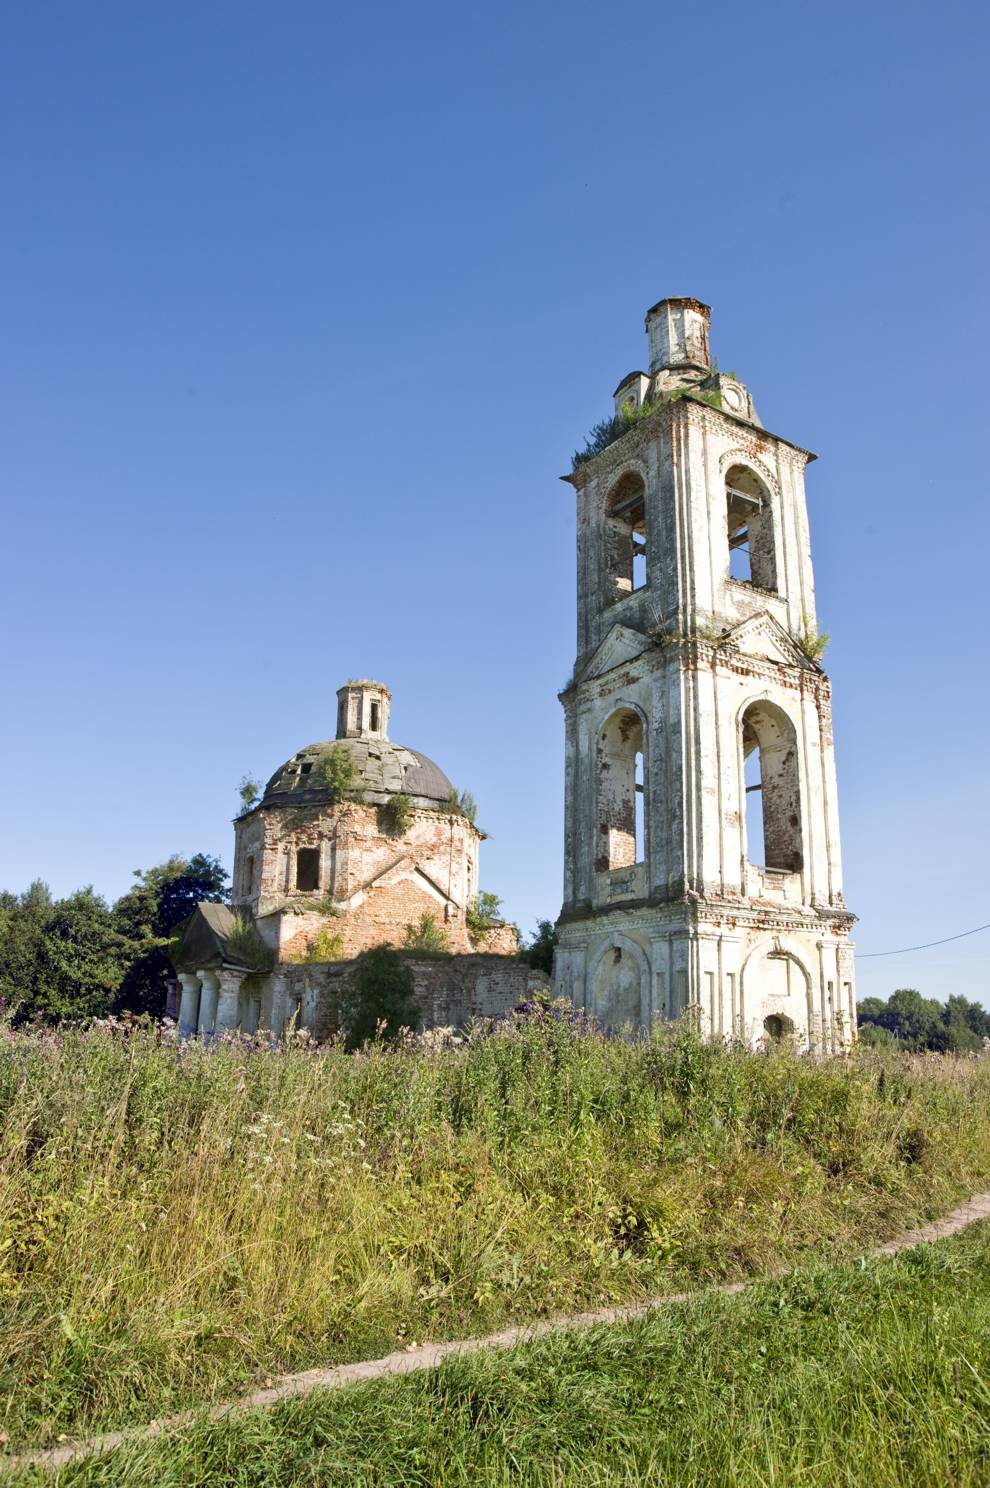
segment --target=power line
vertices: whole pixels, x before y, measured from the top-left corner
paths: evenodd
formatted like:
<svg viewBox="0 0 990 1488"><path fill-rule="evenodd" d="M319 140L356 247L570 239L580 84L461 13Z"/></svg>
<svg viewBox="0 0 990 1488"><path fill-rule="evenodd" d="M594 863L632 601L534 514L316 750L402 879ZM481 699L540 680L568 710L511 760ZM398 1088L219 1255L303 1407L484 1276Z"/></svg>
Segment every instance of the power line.
<svg viewBox="0 0 990 1488"><path fill-rule="evenodd" d="M990 924L986 924L962 933L936 941L897 950L875 953L867 953L857 956L857 960L901 954L921 950L948 943L990 929Z"/></svg>

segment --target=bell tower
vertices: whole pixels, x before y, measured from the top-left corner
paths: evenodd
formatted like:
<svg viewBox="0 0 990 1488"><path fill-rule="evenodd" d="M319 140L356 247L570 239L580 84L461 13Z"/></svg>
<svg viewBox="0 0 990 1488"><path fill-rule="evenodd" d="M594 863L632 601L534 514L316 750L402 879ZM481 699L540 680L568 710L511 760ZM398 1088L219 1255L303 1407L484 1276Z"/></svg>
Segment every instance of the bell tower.
<svg viewBox="0 0 990 1488"><path fill-rule="evenodd" d="M848 1046L856 1027L850 914L843 901L829 683L821 665L803 473L814 455L763 427L745 383L710 366L708 306L689 297L660 300L646 315L650 367L626 376L615 391L615 419L597 429L567 477L577 497L577 653L573 677L561 695L566 721L564 894L555 971L556 989L615 1029L689 1015L706 1036L756 1042L789 1034L805 1047L832 1052Z"/></svg>

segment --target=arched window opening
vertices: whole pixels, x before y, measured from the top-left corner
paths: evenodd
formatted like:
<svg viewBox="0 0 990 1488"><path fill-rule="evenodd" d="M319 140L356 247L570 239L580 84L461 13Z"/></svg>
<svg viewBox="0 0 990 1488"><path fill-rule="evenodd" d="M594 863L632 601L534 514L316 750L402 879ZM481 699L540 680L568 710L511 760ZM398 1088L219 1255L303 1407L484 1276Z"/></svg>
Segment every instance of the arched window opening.
<svg viewBox="0 0 990 1488"><path fill-rule="evenodd" d="M742 724L747 855L750 862L776 871L799 872L803 865L800 791L797 743L794 726L781 709L770 703L757 703L745 711Z"/></svg>
<svg viewBox="0 0 990 1488"><path fill-rule="evenodd" d="M782 1015L772 1014L764 1019L764 1028L769 1042L780 1042L794 1033L794 1025L790 1019Z"/></svg>
<svg viewBox="0 0 990 1488"><path fill-rule="evenodd" d="M733 466L726 475L726 511L729 564L729 576L736 581L749 583L774 592L777 588L772 509L767 491L752 471L743 466Z"/></svg>
<svg viewBox="0 0 990 1488"><path fill-rule="evenodd" d="M596 862L599 871L631 867L645 859L645 782L643 766L644 732L640 715L631 709L619 709L607 722L600 736L598 750L598 810L599 846Z"/></svg>
<svg viewBox="0 0 990 1488"><path fill-rule="evenodd" d="M629 471L615 486L608 499L605 523L606 559L611 603L647 584L645 486L641 476Z"/></svg>

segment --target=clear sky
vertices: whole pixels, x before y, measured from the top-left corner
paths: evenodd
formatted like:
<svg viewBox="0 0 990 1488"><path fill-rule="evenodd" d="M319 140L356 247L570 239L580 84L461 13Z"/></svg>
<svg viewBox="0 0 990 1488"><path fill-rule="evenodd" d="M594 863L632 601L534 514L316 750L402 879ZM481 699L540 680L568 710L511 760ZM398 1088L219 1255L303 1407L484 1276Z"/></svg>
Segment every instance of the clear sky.
<svg viewBox="0 0 990 1488"><path fill-rule="evenodd" d="M749 383L766 426L821 454L808 479L821 625L829 630L847 889L864 953L936 939L988 920L988 537L986 472L988 14L978 3L667 5L524 4L132 3L42 3L7 8L0 66L3 572L2 885L18 890L40 875L60 894L90 881L110 898L171 851L230 854L237 782L334 733L335 688L350 675L379 676L394 689L392 737L429 754L481 803L482 881L525 928L560 909L563 721L557 697L574 651L574 495L559 479L622 375L645 362L644 310L663 295L692 294L713 305L712 350ZM860 995L906 986L988 998L990 933L918 955L860 962Z"/></svg>

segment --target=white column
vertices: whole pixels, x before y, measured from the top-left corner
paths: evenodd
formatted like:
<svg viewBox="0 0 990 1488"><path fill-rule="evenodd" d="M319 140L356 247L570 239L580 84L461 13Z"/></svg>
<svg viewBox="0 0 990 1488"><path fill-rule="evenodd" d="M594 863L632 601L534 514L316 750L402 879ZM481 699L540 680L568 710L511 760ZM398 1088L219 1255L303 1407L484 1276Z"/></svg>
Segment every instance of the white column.
<svg viewBox="0 0 990 1488"><path fill-rule="evenodd" d="M276 1038L280 1038L284 1032L287 1015L289 995L288 990L288 980L285 973L280 973L277 968L272 978L272 999L270 1020L272 1033Z"/></svg>
<svg viewBox="0 0 990 1488"><path fill-rule="evenodd" d="M220 970L218 977L219 983L219 990L214 1030L218 1033L239 1028L241 1022L240 991L246 972L225 968Z"/></svg>
<svg viewBox="0 0 990 1488"><path fill-rule="evenodd" d="M177 975L181 986L181 995L178 1022L180 1037L191 1037L196 1033L198 1022L200 983L198 973L181 972Z"/></svg>
<svg viewBox="0 0 990 1488"><path fill-rule="evenodd" d="M198 1028L199 1035L209 1035L213 1033L216 1019L219 987L217 971L203 969L197 972L202 984Z"/></svg>

